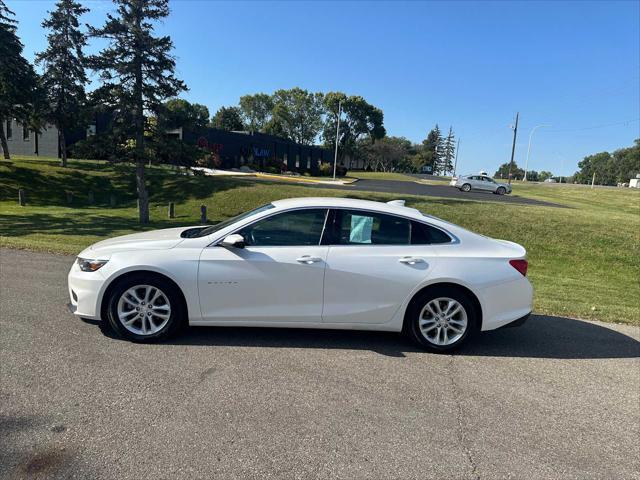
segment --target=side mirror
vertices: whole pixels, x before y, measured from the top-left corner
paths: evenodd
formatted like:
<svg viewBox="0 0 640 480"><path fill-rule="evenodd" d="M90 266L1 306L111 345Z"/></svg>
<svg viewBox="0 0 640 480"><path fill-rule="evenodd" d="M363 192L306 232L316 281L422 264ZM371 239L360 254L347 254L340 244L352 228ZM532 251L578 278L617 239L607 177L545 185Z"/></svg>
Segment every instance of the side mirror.
<svg viewBox="0 0 640 480"><path fill-rule="evenodd" d="M231 248L245 248L245 240L242 235L236 234L231 234L224 238L220 243L222 246Z"/></svg>

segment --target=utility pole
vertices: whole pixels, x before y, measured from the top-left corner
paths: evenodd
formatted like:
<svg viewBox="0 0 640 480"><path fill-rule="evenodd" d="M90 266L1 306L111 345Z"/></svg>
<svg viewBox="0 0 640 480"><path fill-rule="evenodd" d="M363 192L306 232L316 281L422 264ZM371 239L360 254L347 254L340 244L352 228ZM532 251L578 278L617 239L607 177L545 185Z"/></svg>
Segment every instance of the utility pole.
<svg viewBox="0 0 640 480"><path fill-rule="evenodd" d="M516 144L517 133L519 117L519 112L517 112L515 121L515 125L513 128L514 131L512 148L510 164L509 165L508 178L508 182L509 186L511 184L512 176L512 170L514 161L514 157Z"/></svg>
<svg viewBox="0 0 640 480"><path fill-rule="evenodd" d="M460 142L460 138L458 138L457 141L456 152L455 156L453 173L453 177L455 177L457 169L457 161L459 149Z"/></svg>
<svg viewBox="0 0 640 480"><path fill-rule="evenodd" d="M595 180L595 175L596 177L595 171L593 174L591 188L592 189L594 188Z"/></svg>
<svg viewBox="0 0 640 480"><path fill-rule="evenodd" d="M341 99L339 102L339 107L337 121L336 138L335 147L333 175L333 179L335 182L336 178L337 158L338 151L339 131L340 127L341 107Z"/></svg>

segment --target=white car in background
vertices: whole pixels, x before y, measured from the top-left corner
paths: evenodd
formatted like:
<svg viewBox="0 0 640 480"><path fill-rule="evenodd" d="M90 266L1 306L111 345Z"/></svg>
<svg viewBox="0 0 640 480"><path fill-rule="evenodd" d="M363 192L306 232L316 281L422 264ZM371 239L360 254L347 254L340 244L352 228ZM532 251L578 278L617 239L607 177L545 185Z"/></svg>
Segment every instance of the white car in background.
<svg viewBox="0 0 640 480"><path fill-rule="evenodd" d="M512 188L509 184L497 182L492 178L485 175L478 174L474 175L465 175L457 177L453 177L450 183L450 185L455 187L464 192L468 192L472 190L483 191L488 191L499 195L503 195L512 192Z"/></svg>
<svg viewBox="0 0 640 480"><path fill-rule="evenodd" d="M172 334L182 325L253 326L403 331L423 347L437 352L456 348L477 332L522 323L532 311L532 288L526 277L527 264L525 248L509 241L491 239L407 207L400 201L385 203L339 198L302 198L276 201L213 226L176 228L133 234L98 242L80 253L68 276L70 308L78 317L105 320L118 335L134 341L156 341Z"/></svg>

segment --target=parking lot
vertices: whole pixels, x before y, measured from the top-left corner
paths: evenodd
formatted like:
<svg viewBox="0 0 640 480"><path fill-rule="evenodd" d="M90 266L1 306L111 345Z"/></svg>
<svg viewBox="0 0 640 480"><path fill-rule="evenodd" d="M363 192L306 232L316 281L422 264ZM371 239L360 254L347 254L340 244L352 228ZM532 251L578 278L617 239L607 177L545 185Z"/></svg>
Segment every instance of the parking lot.
<svg viewBox="0 0 640 480"><path fill-rule="evenodd" d="M98 325L74 318L67 310L66 274L74 257L0 249L0 478L377 478L426 479L639 478L640 437L640 334L636 327L534 315L525 326L481 335L477 342L453 356L426 354L395 334L263 329L191 328L171 342L159 345L136 345L104 335Z"/></svg>

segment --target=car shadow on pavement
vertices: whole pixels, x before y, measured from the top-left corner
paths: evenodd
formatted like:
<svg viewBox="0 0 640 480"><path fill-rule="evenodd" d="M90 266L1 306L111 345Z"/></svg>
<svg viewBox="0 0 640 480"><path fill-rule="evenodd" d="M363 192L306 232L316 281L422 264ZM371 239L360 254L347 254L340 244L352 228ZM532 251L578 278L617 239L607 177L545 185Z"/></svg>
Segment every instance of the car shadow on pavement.
<svg viewBox="0 0 640 480"><path fill-rule="evenodd" d="M580 320L551 316L533 315L523 326L512 328L506 328L480 334L473 341L456 351L456 355L525 358L592 359L619 358L640 358L640 342L630 336L599 324ZM405 357L408 352L424 352L407 339L397 333L336 330L214 327L188 327L177 336L162 343L164 344L206 346L230 346L272 348L302 348L367 350L391 357ZM113 338L112 333L104 331L107 335Z"/></svg>

